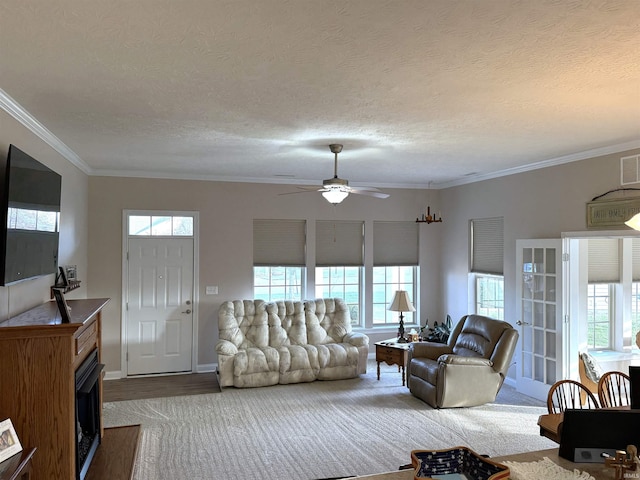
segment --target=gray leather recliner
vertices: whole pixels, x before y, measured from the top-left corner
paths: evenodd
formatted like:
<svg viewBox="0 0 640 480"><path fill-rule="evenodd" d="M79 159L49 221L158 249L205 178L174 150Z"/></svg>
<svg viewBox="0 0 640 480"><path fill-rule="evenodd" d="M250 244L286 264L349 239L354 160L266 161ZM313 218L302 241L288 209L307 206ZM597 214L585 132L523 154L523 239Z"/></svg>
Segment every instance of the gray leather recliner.
<svg viewBox="0 0 640 480"><path fill-rule="evenodd" d="M408 357L408 385L412 394L435 408L464 407L476 406L494 401L503 383L511 362L518 338L518 331L506 322L479 315L466 315L460 320L451 333L447 345L429 342L417 342L410 345Z"/></svg>

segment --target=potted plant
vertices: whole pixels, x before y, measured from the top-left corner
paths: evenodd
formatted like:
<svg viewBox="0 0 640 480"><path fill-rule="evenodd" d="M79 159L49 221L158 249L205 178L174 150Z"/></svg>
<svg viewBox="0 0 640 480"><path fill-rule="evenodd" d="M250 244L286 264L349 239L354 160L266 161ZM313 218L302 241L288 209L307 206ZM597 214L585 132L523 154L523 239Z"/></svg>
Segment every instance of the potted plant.
<svg viewBox="0 0 640 480"><path fill-rule="evenodd" d="M452 321L450 315L447 315L445 321L439 324L435 320L433 327L429 327L428 332L427 341L439 343L447 343L449 336L451 332Z"/></svg>

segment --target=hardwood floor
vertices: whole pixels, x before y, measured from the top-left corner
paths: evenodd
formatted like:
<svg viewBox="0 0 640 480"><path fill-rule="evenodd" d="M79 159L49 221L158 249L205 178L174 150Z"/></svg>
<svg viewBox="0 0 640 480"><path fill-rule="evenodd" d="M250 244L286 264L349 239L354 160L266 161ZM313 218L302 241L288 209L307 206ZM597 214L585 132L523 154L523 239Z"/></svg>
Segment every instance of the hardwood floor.
<svg viewBox="0 0 640 480"><path fill-rule="evenodd" d="M174 396L216 393L221 392L215 373L200 373L192 374L128 378L115 380L104 380L103 385L103 402L109 402Z"/></svg>
<svg viewBox="0 0 640 480"><path fill-rule="evenodd" d="M105 428L104 432L104 436L89 467L85 480L130 480L132 477L137 451L141 429L140 425Z"/></svg>

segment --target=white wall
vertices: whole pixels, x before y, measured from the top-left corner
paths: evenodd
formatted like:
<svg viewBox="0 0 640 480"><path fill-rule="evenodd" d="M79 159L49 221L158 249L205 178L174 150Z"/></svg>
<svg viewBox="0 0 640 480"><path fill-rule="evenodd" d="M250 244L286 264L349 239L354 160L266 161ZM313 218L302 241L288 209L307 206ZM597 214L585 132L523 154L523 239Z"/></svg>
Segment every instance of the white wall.
<svg viewBox="0 0 640 480"><path fill-rule="evenodd" d="M83 287L70 293L67 298L86 298L86 277L88 261L87 241L88 237L88 215L87 198L88 180L87 176L47 144L4 111L0 109L0 156L7 156L9 145L13 144L62 176L61 228L59 246L59 258L58 263L62 265L77 264L79 279L83 281ZM24 281L14 285L0 288L0 321L49 300L50 296L49 288L55 280L55 275L48 275L37 279Z"/></svg>

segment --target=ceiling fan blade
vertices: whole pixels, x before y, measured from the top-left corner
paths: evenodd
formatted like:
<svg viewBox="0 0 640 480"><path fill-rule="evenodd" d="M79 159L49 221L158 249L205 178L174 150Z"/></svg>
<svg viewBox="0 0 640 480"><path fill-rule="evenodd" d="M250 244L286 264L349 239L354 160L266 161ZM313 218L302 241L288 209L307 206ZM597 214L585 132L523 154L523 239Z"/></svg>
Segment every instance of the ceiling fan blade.
<svg viewBox="0 0 640 480"><path fill-rule="evenodd" d="M296 191L280 193L277 195L286 195L304 193L315 192L319 192L326 191L321 187L317 186L311 187L306 187L298 186L298 191Z"/></svg>
<svg viewBox="0 0 640 480"><path fill-rule="evenodd" d="M383 199L388 198L390 195L382 192L377 189L373 188L368 188L358 187L356 188L351 188L350 193L365 195Z"/></svg>

